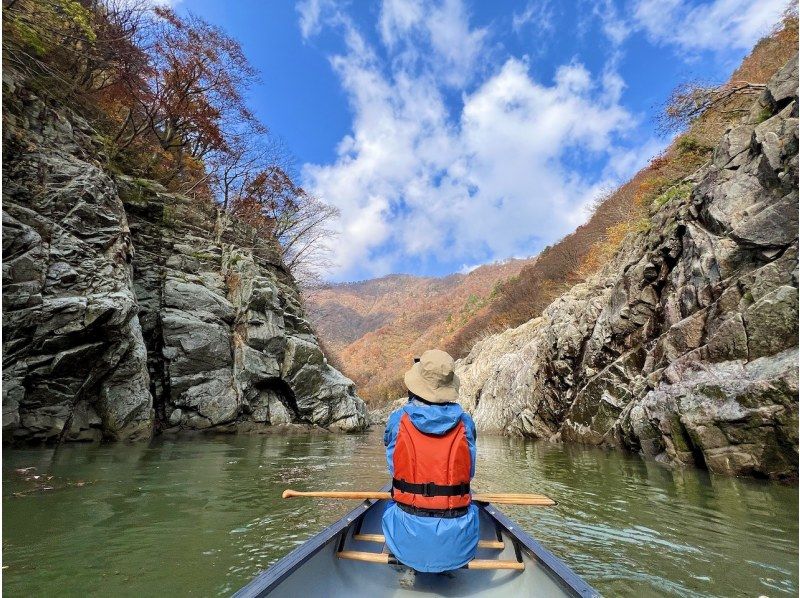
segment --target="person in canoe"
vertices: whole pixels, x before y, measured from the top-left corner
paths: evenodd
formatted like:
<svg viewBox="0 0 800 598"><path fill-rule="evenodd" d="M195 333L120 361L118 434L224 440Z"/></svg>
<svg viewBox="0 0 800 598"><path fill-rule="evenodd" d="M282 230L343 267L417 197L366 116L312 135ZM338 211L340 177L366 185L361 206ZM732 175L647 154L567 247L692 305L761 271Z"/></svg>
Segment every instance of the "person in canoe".
<svg viewBox="0 0 800 598"><path fill-rule="evenodd" d="M416 571L425 572L444 572L465 566L475 555L479 537L479 519L477 507L471 503L470 482L475 472L476 450L476 431L473 419L457 404L459 383L454 371L454 359L442 350L428 350L418 359L404 377L409 399L405 405L391 414L387 422L384 438L388 468L392 478L392 499L383 513L382 525L387 547L398 561Z"/></svg>

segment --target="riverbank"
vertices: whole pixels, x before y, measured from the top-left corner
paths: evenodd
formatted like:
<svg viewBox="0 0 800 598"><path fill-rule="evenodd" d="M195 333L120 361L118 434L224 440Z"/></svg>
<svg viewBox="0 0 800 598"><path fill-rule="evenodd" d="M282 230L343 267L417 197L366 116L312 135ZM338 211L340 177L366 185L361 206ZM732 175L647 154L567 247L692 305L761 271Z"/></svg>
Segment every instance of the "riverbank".
<svg viewBox="0 0 800 598"><path fill-rule="evenodd" d="M4 590L8 595L38 595L58 586L65 595L84 595L89 591L105 595L143 594L226 595L346 511L353 503L280 500L284 487L349 489L378 487L387 480L379 426L365 435L295 433L201 438L186 441L162 438L145 445L66 445L58 449L6 449L3 462ZM553 509L508 508L509 515L606 595L678 595L682 596L791 595L797 594L797 488L772 483L715 476L694 468L671 470L633 455L599 449L485 435L479 439L477 490L541 491L560 501ZM34 475L52 476L51 480L25 480ZM39 483L53 489L29 491ZM36 472L16 472L34 466Z"/></svg>

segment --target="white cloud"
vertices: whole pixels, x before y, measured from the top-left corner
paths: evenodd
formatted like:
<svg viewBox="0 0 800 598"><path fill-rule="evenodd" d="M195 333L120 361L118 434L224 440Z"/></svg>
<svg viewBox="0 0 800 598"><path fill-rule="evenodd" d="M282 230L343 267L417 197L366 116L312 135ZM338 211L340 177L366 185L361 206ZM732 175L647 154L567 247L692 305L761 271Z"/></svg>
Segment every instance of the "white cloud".
<svg viewBox="0 0 800 598"><path fill-rule="evenodd" d="M299 22L301 33L304 39L310 37L319 33L323 24L326 14L336 10L336 5L334 0L301 0L296 5L296 9L299 15Z"/></svg>
<svg viewBox="0 0 800 598"><path fill-rule="evenodd" d="M528 3L523 11L519 13L514 12L512 18L512 26L514 30L519 33L526 25L533 24L540 33L550 32L554 29L553 18L553 9L550 0L535 0Z"/></svg>
<svg viewBox="0 0 800 598"><path fill-rule="evenodd" d="M692 5L685 0L637 0L633 13L636 25L643 29L653 43L674 45L685 51L737 49L749 49L776 24L787 5L786 0L715 0L698 5Z"/></svg>
<svg viewBox="0 0 800 598"><path fill-rule="evenodd" d="M422 23L425 12L421 0L385 0L382 5L379 21L379 29L384 43L391 48L395 45L399 36L407 33Z"/></svg>
<svg viewBox="0 0 800 598"><path fill-rule="evenodd" d="M382 42L393 53L397 63L405 69L427 69L439 79L457 87L469 82L474 74L476 64L485 51L484 43L489 31L484 28L470 29L468 13L461 0L442 0L438 3L419 0L384 0L379 19L379 30Z"/></svg>
<svg viewBox="0 0 800 598"><path fill-rule="evenodd" d="M469 78L471 70L482 51L487 32L484 28L470 29L468 22L468 17L461 0L445 0L442 4L431 11L429 26L432 45L438 54L446 58L447 68L455 69L456 78L465 81Z"/></svg>
<svg viewBox="0 0 800 598"><path fill-rule="evenodd" d="M465 9L455 0L434 4L420 0L384 0L377 27L382 48L379 53L343 13L309 17L308 32L316 26L335 23L343 34L346 50L330 59L353 111L352 130L338 142L336 160L326 164L306 164L301 168L304 187L341 209L340 235L333 247L339 268L332 274L336 279L408 270L407 262L450 264L455 270L497 259L530 254L574 229L588 217L585 208L602 188L616 185L642 161L642 150L620 150L619 139L639 125L619 102L625 85L612 58L601 73L592 73L578 59L557 68L552 81L538 79L527 59L511 57L491 67L477 81L478 55L465 58L453 49L485 47L487 30L470 27ZM601 177L588 178L568 165L576 153L605 165ZM444 98L454 84L461 91L462 103L455 107ZM455 21L446 32L437 23L447 13ZM442 68L465 71L456 78L444 80ZM644 152L656 148L647 141ZM475 83L466 91L466 80Z"/></svg>
<svg viewBox="0 0 800 598"><path fill-rule="evenodd" d="M630 27L626 21L620 16L614 0L604 0L595 4L594 13L600 19L603 31L614 46L618 46L622 45L630 33Z"/></svg>

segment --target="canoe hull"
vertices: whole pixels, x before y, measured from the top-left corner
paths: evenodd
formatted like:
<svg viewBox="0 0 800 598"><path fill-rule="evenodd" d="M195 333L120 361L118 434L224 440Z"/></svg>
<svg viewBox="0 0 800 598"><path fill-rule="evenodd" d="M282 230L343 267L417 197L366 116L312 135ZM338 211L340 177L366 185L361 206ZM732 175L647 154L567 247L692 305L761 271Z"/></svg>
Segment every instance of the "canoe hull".
<svg viewBox="0 0 800 598"><path fill-rule="evenodd" d="M401 565L389 565L341 559L336 555L339 550L379 553L383 544L355 539L355 535L381 534L381 518L387 501L367 501L276 563L235 594L238 598L268 596L272 598L304 596L416 596L491 596L534 595L545 598L571 596L599 596L599 594L558 559L521 530L493 505L479 504L481 540L502 540L504 548L479 548L475 559L515 561L521 560L525 566L524 571L502 570L474 570L462 569L441 574L415 573Z"/></svg>

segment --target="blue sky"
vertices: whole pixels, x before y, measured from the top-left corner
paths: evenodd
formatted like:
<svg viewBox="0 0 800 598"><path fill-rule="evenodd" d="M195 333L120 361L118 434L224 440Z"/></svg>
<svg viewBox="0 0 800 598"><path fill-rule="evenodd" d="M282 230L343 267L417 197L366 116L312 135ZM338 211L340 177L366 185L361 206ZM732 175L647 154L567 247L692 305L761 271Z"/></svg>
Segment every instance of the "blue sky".
<svg viewBox="0 0 800 598"><path fill-rule="evenodd" d="M335 281L363 279L396 272L439 276L500 259L532 255L587 220L586 206L598 194L623 182L669 142L655 131L654 114L676 84L689 79L723 81L761 36L769 31L787 5L786 0L533 0L505 1L431 0L335 1L179 0L175 9L192 12L221 27L240 41L250 61L262 72L262 82L250 92L250 105L295 154L298 174L305 188L340 209L339 236L331 245L337 266L326 276Z"/></svg>

